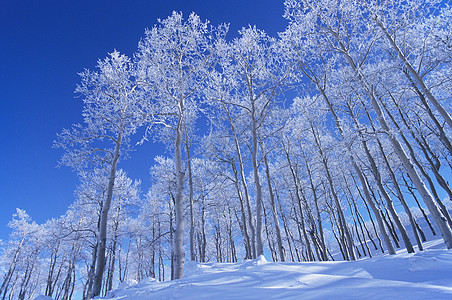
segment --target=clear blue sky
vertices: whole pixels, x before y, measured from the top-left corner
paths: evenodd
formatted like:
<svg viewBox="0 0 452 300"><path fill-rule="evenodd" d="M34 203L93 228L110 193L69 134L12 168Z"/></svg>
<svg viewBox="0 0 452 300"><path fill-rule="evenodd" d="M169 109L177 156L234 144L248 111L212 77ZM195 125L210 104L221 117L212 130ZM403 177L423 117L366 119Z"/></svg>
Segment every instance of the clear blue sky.
<svg viewBox="0 0 452 300"><path fill-rule="evenodd" d="M114 49L132 56L146 27L152 27L157 18L166 18L174 9L187 15L194 10L203 19L209 19L213 25L225 22L230 23L233 34L243 26L255 25L273 35L283 30L286 23L283 17L283 0L234 0L226 1L212 0L208 1L198 0L128 0L32 1L0 0L0 138L1 142L0 169L0 239L8 239L9 230L6 226L17 206L26 210L36 222L41 223L50 218L60 216L74 199L73 192L78 183L75 173L68 167L56 168L57 162L62 154L61 150L52 149L52 142L61 130L81 121L82 104L80 99L75 99L73 91L79 80L77 73L86 68L94 69L98 59L103 58ZM143 180L143 190L149 186L149 169L155 156L163 147L149 143L132 154L134 158L119 164L132 178Z"/></svg>

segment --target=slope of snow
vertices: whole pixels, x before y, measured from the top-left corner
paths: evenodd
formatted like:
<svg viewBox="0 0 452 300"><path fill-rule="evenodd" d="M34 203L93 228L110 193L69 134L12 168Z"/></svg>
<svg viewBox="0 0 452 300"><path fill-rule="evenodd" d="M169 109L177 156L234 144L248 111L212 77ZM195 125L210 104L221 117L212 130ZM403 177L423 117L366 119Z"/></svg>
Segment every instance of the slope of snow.
<svg viewBox="0 0 452 300"><path fill-rule="evenodd" d="M263 299L381 299L452 299L452 251L445 250L443 245L432 243L430 247L439 249L431 249L413 254L399 253L394 256L384 255L374 258L368 258L353 262L278 263L267 262L263 256L255 260L235 264L221 263L198 264L191 262L187 263L185 277L181 280L158 282L153 279L148 279L134 285L111 291L106 299L134 299L138 300L151 299Z"/></svg>

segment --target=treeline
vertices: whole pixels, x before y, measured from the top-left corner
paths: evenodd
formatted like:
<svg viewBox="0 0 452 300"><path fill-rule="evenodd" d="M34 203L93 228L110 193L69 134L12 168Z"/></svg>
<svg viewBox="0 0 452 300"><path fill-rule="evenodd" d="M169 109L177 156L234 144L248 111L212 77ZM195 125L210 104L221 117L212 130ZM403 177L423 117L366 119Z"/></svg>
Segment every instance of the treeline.
<svg viewBox="0 0 452 300"><path fill-rule="evenodd" d="M61 132L54 144L65 152L60 163L74 168L80 177L75 200L65 215L41 225L36 225L24 211L18 210L10 224L12 235L2 246L1 261L3 279L0 292L1 299L26 299L42 293L57 299L69 299L79 293L84 299L105 294L119 284L127 284L151 277L162 280L183 278L185 260L204 262L234 262L268 253L274 261L333 261L336 250L343 260L354 260L377 252L395 254L396 248L406 248L407 252L421 251L428 235L441 235L447 248L452 249L452 220L448 209L452 196L450 183L452 164L452 64L452 9L440 1L286 0L285 5L286 30L274 38L252 26L240 30L237 38L227 39L228 25L213 26L193 13L187 19L175 12L146 32L132 58L116 52L99 61L96 70L85 70L76 91L84 102L83 122ZM165 144L172 153L170 157L156 157L150 171L152 186L145 196L140 196L140 182L131 180L118 166L119 161L132 154L136 142L145 143L150 139Z"/></svg>

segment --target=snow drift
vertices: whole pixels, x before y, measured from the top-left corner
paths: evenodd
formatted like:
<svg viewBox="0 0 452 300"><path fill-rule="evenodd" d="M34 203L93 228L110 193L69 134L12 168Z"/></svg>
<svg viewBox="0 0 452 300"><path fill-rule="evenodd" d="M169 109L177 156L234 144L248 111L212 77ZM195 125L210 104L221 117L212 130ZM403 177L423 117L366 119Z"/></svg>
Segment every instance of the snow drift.
<svg viewBox="0 0 452 300"><path fill-rule="evenodd" d="M186 276L180 280L161 282L151 279L145 280L137 284L120 288L109 293L106 299L134 299L138 300L151 299L312 299L389 299L452 299L452 251L444 250L443 244L431 242L430 246L443 249L431 249L413 254L399 253L393 256L384 255L374 258L368 258L353 262L338 261L334 262L282 263L267 262L263 256L255 260L235 264L225 263L213 263L199 264L192 262L186 263Z"/></svg>

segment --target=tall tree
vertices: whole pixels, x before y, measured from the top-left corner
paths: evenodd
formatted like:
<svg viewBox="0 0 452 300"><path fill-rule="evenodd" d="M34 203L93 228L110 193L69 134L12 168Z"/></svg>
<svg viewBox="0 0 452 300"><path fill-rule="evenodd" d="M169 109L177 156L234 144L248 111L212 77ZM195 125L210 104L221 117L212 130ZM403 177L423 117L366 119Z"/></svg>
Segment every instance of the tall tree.
<svg viewBox="0 0 452 300"><path fill-rule="evenodd" d="M263 255L263 212L262 187L259 174L259 149L258 145L259 131L270 109L284 82L290 74L289 70L277 54L278 46L275 39L268 36L265 32L254 27L249 27L239 30L240 36L228 44L219 45L220 63L222 72L218 80L211 82L211 88L214 92L211 96L230 112L226 107L233 105L246 118L251 138L250 150L256 196L256 251L253 256ZM234 131L235 124L230 123ZM230 120L236 119L234 115Z"/></svg>
<svg viewBox="0 0 452 300"><path fill-rule="evenodd" d="M135 70L129 58L116 51L110 54L106 59L98 61L97 71L86 70L80 74L82 82L76 87L76 92L82 96L85 105L83 110L84 126L79 124L73 126L72 130L65 129L58 137L55 146L66 150L61 160L61 164L70 166L77 170L81 170L95 166L108 168L108 180L106 197L103 203L99 226L95 277L92 296L96 296L100 294L105 265L105 255L107 235L107 221L113 195L113 190L115 182L117 165L121 154L124 155L130 148L130 137L145 120L140 99L137 92L137 84L135 80Z"/></svg>
<svg viewBox="0 0 452 300"><path fill-rule="evenodd" d="M193 12L185 21L181 13L174 12L166 20L158 20L158 24L145 32L145 36L139 44L138 61L139 75L147 94L149 113L153 118L150 125L164 125L161 136L168 139L174 151L174 160L176 176L175 207L175 219L176 225L174 237L175 263L175 279L183 278L185 257L183 241L185 223L184 218L184 203L183 205L185 170L183 160L183 146L184 132L189 124L188 120L197 115L200 103L201 87L214 68L216 61L214 46L216 40L223 37L227 29L224 25L217 28L211 27L208 21L202 22L199 17Z"/></svg>

